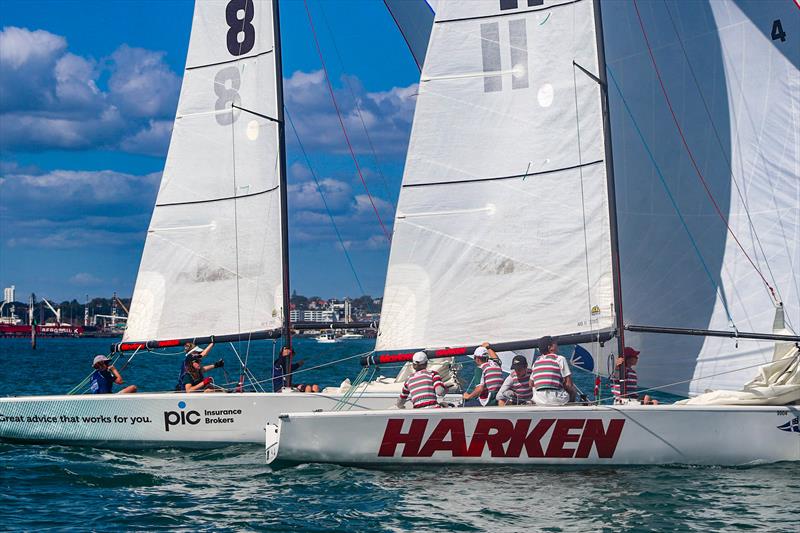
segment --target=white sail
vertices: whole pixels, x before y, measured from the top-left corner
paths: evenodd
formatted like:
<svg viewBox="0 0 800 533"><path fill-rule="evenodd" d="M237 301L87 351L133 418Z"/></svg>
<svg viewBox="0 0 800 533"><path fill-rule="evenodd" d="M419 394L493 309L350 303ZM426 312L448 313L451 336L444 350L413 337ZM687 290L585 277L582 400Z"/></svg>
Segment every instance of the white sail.
<svg viewBox="0 0 800 533"><path fill-rule="evenodd" d="M546 2L487 1L439 2L422 75L393 237L377 349L387 350L511 341L612 328L614 322L610 232L600 87L581 67L596 77L599 68L592 0Z"/></svg>
<svg viewBox="0 0 800 533"><path fill-rule="evenodd" d="M792 1L638 1L641 25L633 2L604 2L602 13L607 64L620 89L608 77L622 274L625 323L733 331L732 324L741 331L770 333L775 312L775 302L760 275L764 276L785 306L787 326L796 335L800 326L800 179L800 45L800 12ZM711 389L739 389L757 373L757 365L772 361L774 343L767 341L738 341L734 339L626 333L626 343L643 351L637 369L641 386L673 385L669 391L693 395ZM666 102L647 48L646 34L683 135L718 207L731 226L729 232L695 171Z"/></svg>
<svg viewBox="0 0 800 533"><path fill-rule="evenodd" d="M277 78L271 1L230 0L204 0L196 4L184 78L168 155L138 274L125 339L139 341L244 333L281 327L281 231L276 82Z"/></svg>

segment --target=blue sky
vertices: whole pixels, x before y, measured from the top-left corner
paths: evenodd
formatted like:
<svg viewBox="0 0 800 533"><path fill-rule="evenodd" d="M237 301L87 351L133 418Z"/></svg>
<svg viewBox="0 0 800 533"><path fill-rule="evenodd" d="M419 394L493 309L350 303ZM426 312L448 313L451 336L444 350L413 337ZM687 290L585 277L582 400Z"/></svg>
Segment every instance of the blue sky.
<svg viewBox="0 0 800 533"><path fill-rule="evenodd" d="M17 285L18 299L25 300L30 291L56 300L132 293L145 235L166 154L188 43L193 6L190 1L4 1L0 6L0 286ZM331 77L369 187L384 223L390 226L402 174L419 72L399 32L381 0L309 2ZM389 249L346 148L325 83L302 1L281 1L284 76L286 80L286 103L314 166L365 291L373 295L382 294ZM303 294L327 297L353 295L360 292L291 131L287 128L292 288ZM354 106L353 93L360 100L379 165L375 161Z"/></svg>

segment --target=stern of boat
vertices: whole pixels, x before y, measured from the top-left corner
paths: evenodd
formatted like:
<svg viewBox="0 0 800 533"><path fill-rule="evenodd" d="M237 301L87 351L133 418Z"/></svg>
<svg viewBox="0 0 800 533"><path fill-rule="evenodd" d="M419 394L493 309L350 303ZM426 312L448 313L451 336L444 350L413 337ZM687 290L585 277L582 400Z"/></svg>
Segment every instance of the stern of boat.
<svg viewBox="0 0 800 533"><path fill-rule="evenodd" d="M267 423L265 427L265 441L266 449L265 454L266 463L271 464L277 459L280 439L280 427L281 421L277 423ZM286 415L282 415L278 418L282 418Z"/></svg>

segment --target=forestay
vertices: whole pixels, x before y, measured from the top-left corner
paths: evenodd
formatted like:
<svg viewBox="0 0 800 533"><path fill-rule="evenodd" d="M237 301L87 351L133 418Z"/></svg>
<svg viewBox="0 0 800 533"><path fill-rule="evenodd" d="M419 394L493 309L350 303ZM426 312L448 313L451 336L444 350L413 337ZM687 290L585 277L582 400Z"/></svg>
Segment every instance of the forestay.
<svg viewBox="0 0 800 533"><path fill-rule="evenodd" d="M800 325L800 180L800 72L800 11L792 1L668 1L648 2L629 2L604 2L602 13L609 78L609 90L625 319L626 323L734 331L771 332L776 304L761 274L776 291L776 299L784 303L788 329L796 334ZM712 388L738 390L757 373L756 365L770 363L775 345L769 341L737 341L733 339L626 333L626 342L643 351L637 368L640 383L649 386L675 384L669 391L693 395ZM705 190L672 117L649 53L646 35L682 133L710 192ZM731 230L716 210L709 196L713 197Z"/></svg>
<svg viewBox="0 0 800 533"><path fill-rule="evenodd" d="M275 56L272 3L243 0L206 0L196 3L186 67L168 155L137 278L125 341L139 341L243 333L281 328L281 232L277 108Z"/></svg>
<svg viewBox="0 0 800 533"><path fill-rule="evenodd" d="M489 1L439 2L423 69L393 237L377 350L478 344L484 340L500 342L613 328L614 324L611 243L600 86L592 76L599 74L593 6L591 0L542 2Z"/></svg>

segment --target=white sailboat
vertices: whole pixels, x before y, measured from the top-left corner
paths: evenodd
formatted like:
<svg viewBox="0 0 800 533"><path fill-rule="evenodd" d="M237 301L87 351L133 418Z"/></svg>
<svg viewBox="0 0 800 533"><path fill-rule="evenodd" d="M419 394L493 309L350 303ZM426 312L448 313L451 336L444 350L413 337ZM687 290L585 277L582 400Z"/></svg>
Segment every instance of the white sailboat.
<svg viewBox="0 0 800 533"><path fill-rule="evenodd" d="M278 1L204 0L196 3L182 88L168 155L140 266L124 340L114 348L121 352L181 346L187 341L199 343L253 340L279 337L289 329L285 155ZM67 395L0 398L0 437L3 441L99 445L111 447L182 446L217 446L240 442L264 443L264 419L275 419L280 412L330 409L344 404L358 409L391 406L403 384L384 377L379 382L345 386L313 395L291 391L219 394L145 393L118 395Z"/></svg>
<svg viewBox="0 0 800 533"><path fill-rule="evenodd" d="M717 0L686 2L602 2L595 0L494 0L463 2L438 1L423 70L396 220L376 351L409 353L424 347L430 357L466 354L487 339L497 351L532 348L543 335L557 336L560 344L581 343L599 359L594 368L606 368L600 345L615 338L614 354L631 344L643 353L638 369L639 385L693 396L686 404L436 409L286 414L266 429L268 462L333 462L347 464L448 463L661 464L665 463L736 464L800 460L800 335L800 129L800 48L788 40L800 34L800 16L794 3Z"/></svg>

